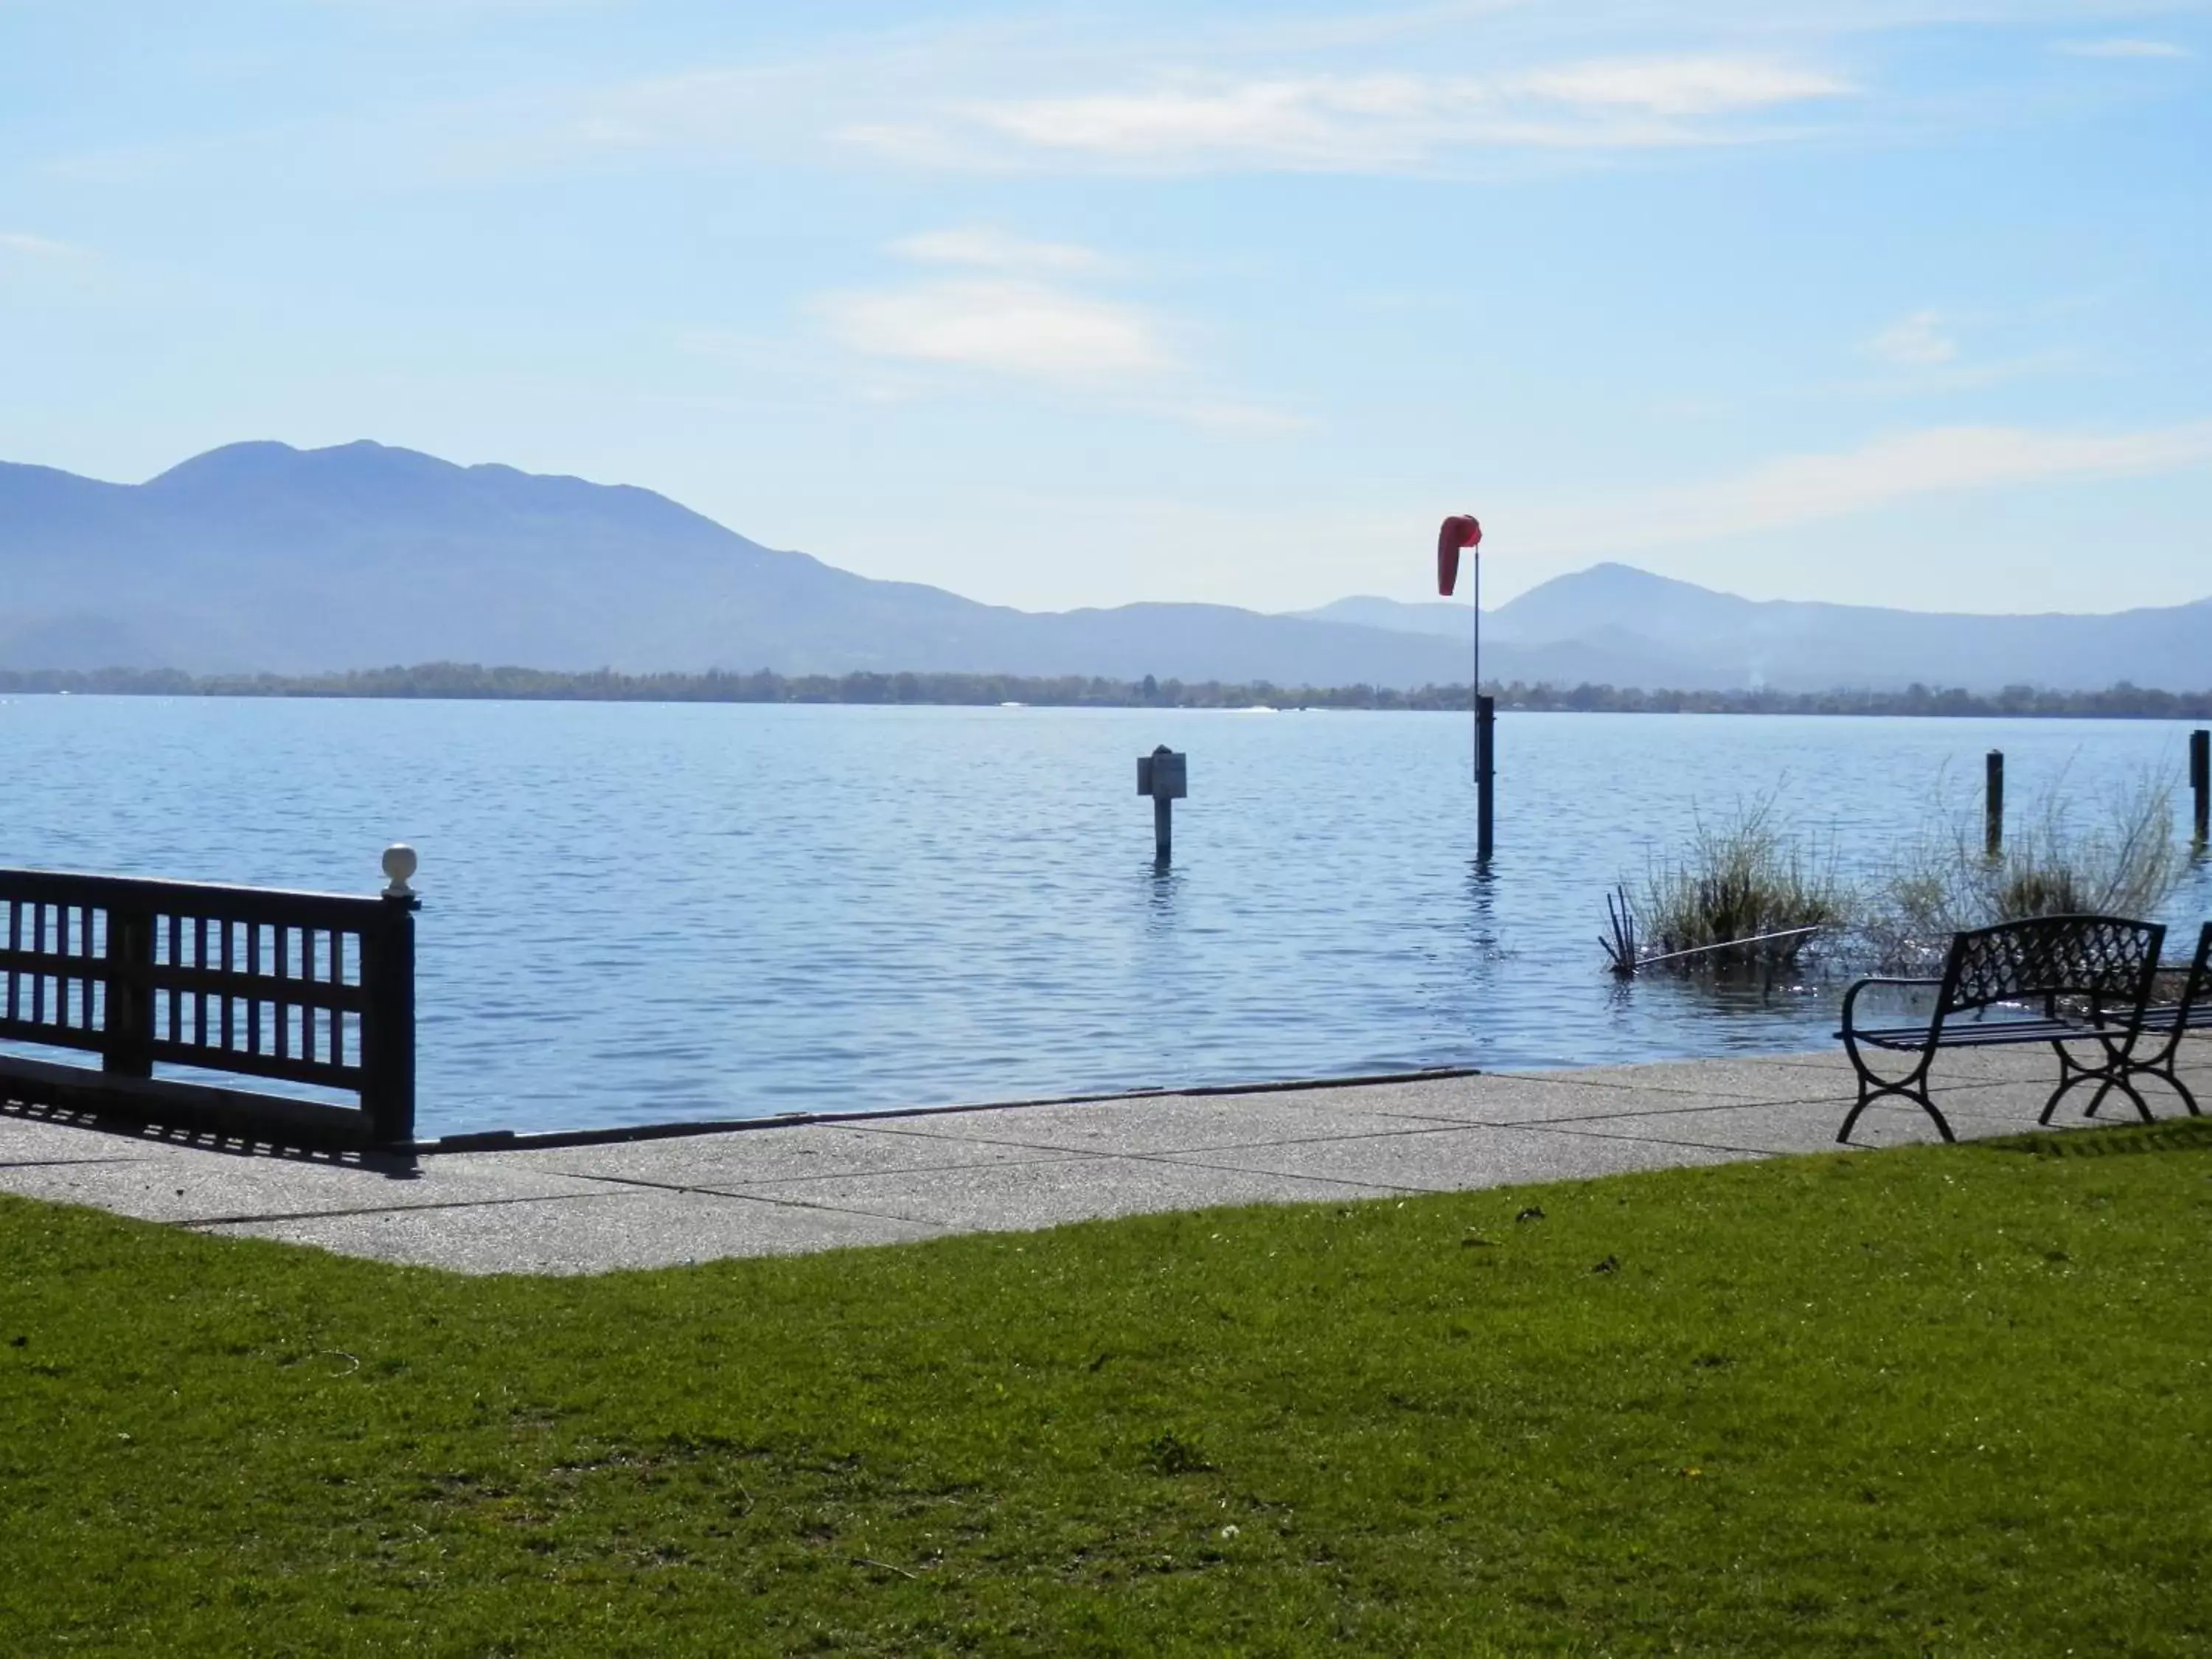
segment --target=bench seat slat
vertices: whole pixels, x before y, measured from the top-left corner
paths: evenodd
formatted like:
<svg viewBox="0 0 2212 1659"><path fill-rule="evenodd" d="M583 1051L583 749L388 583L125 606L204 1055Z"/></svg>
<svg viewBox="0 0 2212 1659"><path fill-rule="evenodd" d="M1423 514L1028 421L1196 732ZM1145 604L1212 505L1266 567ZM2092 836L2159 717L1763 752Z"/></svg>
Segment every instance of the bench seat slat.
<svg viewBox="0 0 2212 1659"><path fill-rule="evenodd" d="M2008 1045L2089 1039L2098 1035L2094 1028L2059 1018L1946 1024L1938 1045L1945 1048ZM1923 1024L1856 1030L1855 1036L1861 1043L1891 1050L1918 1051L1928 1047L1929 1028Z"/></svg>
<svg viewBox="0 0 2212 1659"><path fill-rule="evenodd" d="M2163 1005L2146 1010L2142 1028L2148 1033L2172 1033L2179 1025L2189 1030L2212 1030L2212 1002L2201 1001L2191 1005Z"/></svg>

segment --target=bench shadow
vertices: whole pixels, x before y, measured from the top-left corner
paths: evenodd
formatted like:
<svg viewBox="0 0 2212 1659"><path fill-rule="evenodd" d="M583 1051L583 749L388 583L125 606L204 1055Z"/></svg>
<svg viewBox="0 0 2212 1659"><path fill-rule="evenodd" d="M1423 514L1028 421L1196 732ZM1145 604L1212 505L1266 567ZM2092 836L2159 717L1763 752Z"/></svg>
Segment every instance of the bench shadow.
<svg viewBox="0 0 2212 1659"><path fill-rule="evenodd" d="M2045 1131L1977 1139L1966 1143L1978 1150L2048 1158L2091 1158L2212 1151L2212 1119L2183 1118L2084 1130Z"/></svg>

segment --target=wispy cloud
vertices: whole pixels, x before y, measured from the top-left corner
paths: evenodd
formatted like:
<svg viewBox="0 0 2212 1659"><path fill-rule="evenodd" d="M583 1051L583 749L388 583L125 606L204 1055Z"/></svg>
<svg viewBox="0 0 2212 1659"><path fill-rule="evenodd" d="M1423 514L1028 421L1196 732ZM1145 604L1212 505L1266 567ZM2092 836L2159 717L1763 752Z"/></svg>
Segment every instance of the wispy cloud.
<svg viewBox="0 0 2212 1659"><path fill-rule="evenodd" d="M2052 49L2060 54L2084 58L2171 60L2192 58L2196 54L2189 48L2175 42L2136 38L2118 38L2092 40L2070 40L2056 43Z"/></svg>
<svg viewBox="0 0 2212 1659"><path fill-rule="evenodd" d="M1033 165L1054 156L1156 169L1374 170L1430 166L1461 151L1630 150L1749 142L1760 131L1729 118L1852 94L1852 82L1827 71L1747 57L1615 58L1496 76L1395 73L1240 76L1182 70L1117 89L1037 97L968 100L921 122L848 127L846 140L911 162Z"/></svg>
<svg viewBox="0 0 2212 1659"><path fill-rule="evenodd" d="M1299 429L1309 423L1300 416L1212 392L1171 340L1172 330L1149 308L1096 292L1096 276L1112 264L1097 251L1077 244L1030 240L995 230L948 229L909 235L890 245L890 252L912 264L969 267L971 274L925 276L902 284L823 295L812 305L834 341L851 353L914 372L910 382L862 394L904 399L926 392L928 368L963 370L1083 394L1104 407L1146 418L1163 418L1227 434L1263 435Z"/></svg>
<svg viewBox="0 0 2212 1659"><path fill-rule="evenodd" d="M70 244L26 232L0 231L0 252L40 258L64 258L79 256L83 251Z"/></svg>
<svg viewBox="0 0 2212 1659"><path fill-rule="evenodd" d="M1097 269L1103 262L1096 251L1077 245L1024 240L994 230L972 228L940 230L908 236L891 244L892 251L906 258L926 263L971 266L1002 271L1087 271Z"/></svg>
<svg viewBox="0 0 2212 1659"><path fill-rule="evenodd" d="M1924 368L1952 363L1959 356L1958 343L1946 327L1940 313L1931 308L1911 313L1881 330L1866 343L1867 352L1883 362L1908 368Z"/></svg>
<svg viewBox="0 0 2212 1659"><path fill-rule="evenodd" d="M902 289L827 295L816 303L836 338L851 349L872 356L964 367L1075 385L1124 382L1173 368L1176 361L1146 315L1133 307L1082 295L1034 280L960 279L930 282Z"/></svg>
<svg viewBox="0 0 2212 1659"><path fill-rule="evenodd" d="M1850 95L1859 89L1849 80L1832 73L1753 58L1688 57L1601 61L1525 76L1520 84L1529 91L1569 103L1597 106L1626 106L1671 117L1707 116Z"/></svg>
<svg viewBox="0 0 2212 1659"><path fill-rule="evenodd" d="M1528 525L1529 551L1563 555L1613 552L1707 540L1842 518L1917 496L2014 485L2137 477L2198 468L2212 463L2212 420L2121 434L2053 433L2006 427L1937 428L1882 436L1850 451L1782 457L1732 477L1658 493L1618 508L1546 516Z"/></svg>

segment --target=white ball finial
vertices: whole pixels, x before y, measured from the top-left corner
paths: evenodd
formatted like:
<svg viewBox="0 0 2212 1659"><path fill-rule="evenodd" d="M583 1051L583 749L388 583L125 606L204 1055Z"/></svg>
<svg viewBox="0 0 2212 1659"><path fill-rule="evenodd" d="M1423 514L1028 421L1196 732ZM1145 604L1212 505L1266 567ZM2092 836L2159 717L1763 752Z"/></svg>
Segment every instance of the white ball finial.
<svg viewBox="0 0 2212 1659"><path fill-rule="evenodd" d="M406 843L395 843L386 848L382 855L381 868L390 880L385 890L385 896L403 897L413 896L409 879L418 869L418 860L415 849Z"/></svg>

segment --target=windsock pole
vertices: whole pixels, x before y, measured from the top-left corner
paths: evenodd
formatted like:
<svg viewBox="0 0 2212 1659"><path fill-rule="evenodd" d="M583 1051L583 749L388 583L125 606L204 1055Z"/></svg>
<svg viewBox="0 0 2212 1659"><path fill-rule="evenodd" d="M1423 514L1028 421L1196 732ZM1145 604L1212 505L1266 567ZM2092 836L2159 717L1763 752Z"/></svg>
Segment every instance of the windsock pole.
<svg viewBox="0 0 2212 1659"><path fill-rule="evenodd" d="M1470 691L1474 714L1474 768L1477 794L1477 858L1479 865L1487 866L1493 851L1494 701L1480 692L1480 522L1471 514L1461 514L1446 518L1440 528L1437 550L1439 592L1449 598L1455 587L1461 550L1469 550L1473 649Z"/></svg>

